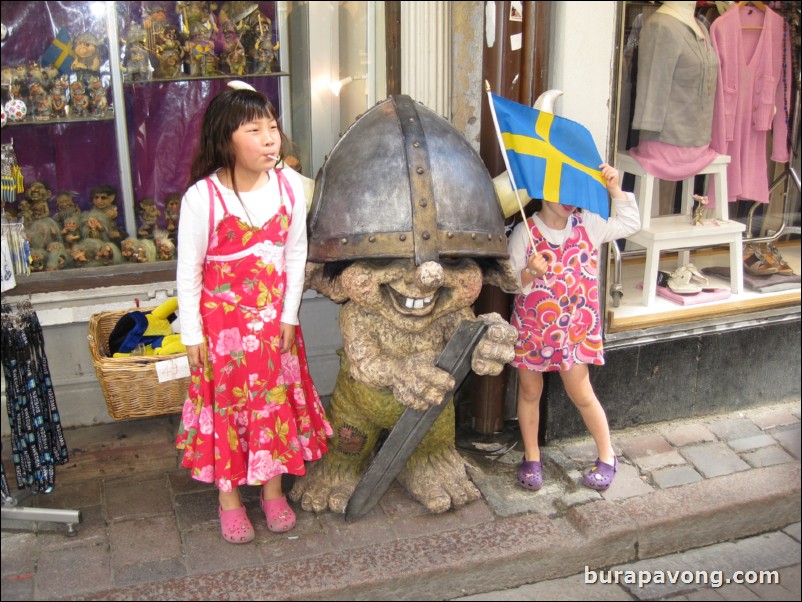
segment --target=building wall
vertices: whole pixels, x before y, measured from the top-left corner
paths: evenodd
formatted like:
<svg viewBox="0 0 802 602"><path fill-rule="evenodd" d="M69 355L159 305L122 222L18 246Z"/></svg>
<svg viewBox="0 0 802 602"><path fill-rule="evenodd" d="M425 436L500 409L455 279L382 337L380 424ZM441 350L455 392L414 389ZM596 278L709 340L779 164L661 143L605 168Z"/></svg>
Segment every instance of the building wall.
<svg viewBox="0 0 802 602"><path fill-rule="evenodd" d="M782 322L765 323L702 335L643 343L626 347L609 349L605 352L606 366L591 367L591 379L596 393L605 409L615 440L616 430L638 425L739 410L775 402L798 400L802 391L800 376L800 319L798 314ZM587 430L574 406L565 394L558 375L548 374L546 380L543 408L545 419L541 421L541 436L546 440L587 435Z"/></svg>
<svg viewBox="0 0 802 602"><path fill-rule="evenodd" d="M555 105L555 113L585 125L591 131L601 156L606 159L609 136L609 121L611 102L611 83L616 72L615 55L615 24L616 2L563 2L553 2L552 15L552 38L549 88L561 90L563 94Z"/></svg>

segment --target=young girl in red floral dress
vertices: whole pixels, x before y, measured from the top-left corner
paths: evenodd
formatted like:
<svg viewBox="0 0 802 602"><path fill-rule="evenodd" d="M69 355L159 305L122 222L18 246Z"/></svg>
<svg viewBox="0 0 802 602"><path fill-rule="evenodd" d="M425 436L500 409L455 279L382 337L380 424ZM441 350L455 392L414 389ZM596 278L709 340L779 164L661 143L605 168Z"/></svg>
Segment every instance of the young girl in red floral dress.
<svg viewBox="0 0 802 602"><path fill-rule="evenodd" d="M318 460L326 450L331 430L309 373L297 315L303 290L307 246L306 231L306 203L300 178L290 169L276 169L285 141L277 122L277 113L268 99L248 85L232 81L231 88L213 99L204 115L198 152L192 165L191 184L182 200L178 233L177 287L183 344L186 344L192 379L182 416L183 428L175 443L184 452L182 462L194 479L215 484L219 491L219 512L223 537L234 544L252 541L255 533L240 499L239 488L244 485L261 485L261 503L270 531L283 532L293 528L296 518L282 491L282 474L304 475L306 461Z"/></svg>

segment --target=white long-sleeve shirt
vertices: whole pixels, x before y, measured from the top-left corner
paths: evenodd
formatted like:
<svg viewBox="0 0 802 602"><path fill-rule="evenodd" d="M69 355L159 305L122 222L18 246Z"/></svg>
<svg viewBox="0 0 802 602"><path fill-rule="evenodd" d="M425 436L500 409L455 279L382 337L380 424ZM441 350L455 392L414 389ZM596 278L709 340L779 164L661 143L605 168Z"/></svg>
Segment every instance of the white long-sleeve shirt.
<svg viewBox="0 0 802 602"><path fill-rule="evenodd" d="M633 193L625 192L626 199L613 199L613 204L615 215L606 220L594 212L584 212L583 224L593 245L597 248L605 242L627 237L637 232L641 225L639 209ZM524 293L530 292L533 282L521 289L521 271L526 267L530 242L527 232L527 222L520 222L514 229L508 241L508 249L510 256L510 262L517 279L519 288ZM533 217L540 231L548 242L553 245L561 245L568 239L572 228L570 219L562 230L549 229L536 213Z"/></svg>
<svg viewBox="0 0 802 602"><path fill-rule="evenodd" d="M206 181L200 181L190 187L183 196L178 229L178 250L176 279L182 342L186 345L197 345L203 342L203 332L199 307L201 294L203 270L209 241L209 193ZM297 325L299 308L303 292L305 267L307 251L306 214L306 200L302 183L297 173L290 169L281 171L295 196L291 212L292 217L284 252L285 257L286 287L281 322ZM224 200L229 213L252 225L261 226L279 211L279 193L277 175L271 169L267 185L254 191L240 193L241 203L232 189L223 186L215 173L211 177ZM219 199L215 198L214 214L215 226L224 218L224 211ZM284 201L290 213L290 196L285 193Z"/></svg>

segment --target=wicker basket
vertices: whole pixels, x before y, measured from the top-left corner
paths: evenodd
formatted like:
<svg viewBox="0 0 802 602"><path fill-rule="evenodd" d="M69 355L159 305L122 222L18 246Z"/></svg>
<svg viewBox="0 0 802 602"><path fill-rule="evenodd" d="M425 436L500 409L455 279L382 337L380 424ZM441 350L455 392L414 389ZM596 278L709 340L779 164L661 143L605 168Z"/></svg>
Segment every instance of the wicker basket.
<svg viewBox="0 0 802 602"><path fill-rule="evenodd" d="M110 334L122 316L132 310L103 312L93 315L90 319L88 329L88 344L97 376L104 394L109 413L114 420L149 417L181 412L185 400L190 379L187 377L159 383L155 363L181 357L186 353L160 356L132 356L116 358L110 356L108 340ZM141 308L137 311L148 311L154 308Z"/></svg>

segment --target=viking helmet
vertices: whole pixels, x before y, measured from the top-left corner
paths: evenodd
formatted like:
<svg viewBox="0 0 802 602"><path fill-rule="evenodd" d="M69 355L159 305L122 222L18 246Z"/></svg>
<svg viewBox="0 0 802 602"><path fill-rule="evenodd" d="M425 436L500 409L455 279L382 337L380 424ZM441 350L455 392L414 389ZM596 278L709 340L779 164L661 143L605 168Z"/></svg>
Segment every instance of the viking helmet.
<svg viewBox="0 0 802 602"><path fill-rule="evenodd" d="M309 217L309 261L326 262L364 258L414 258L417 265L444 257L507 257L504 217L489 174L481 159L456 128L439 115L405 95L398 95L379 103L358 119L342 136L318 172Z"/></svg>

